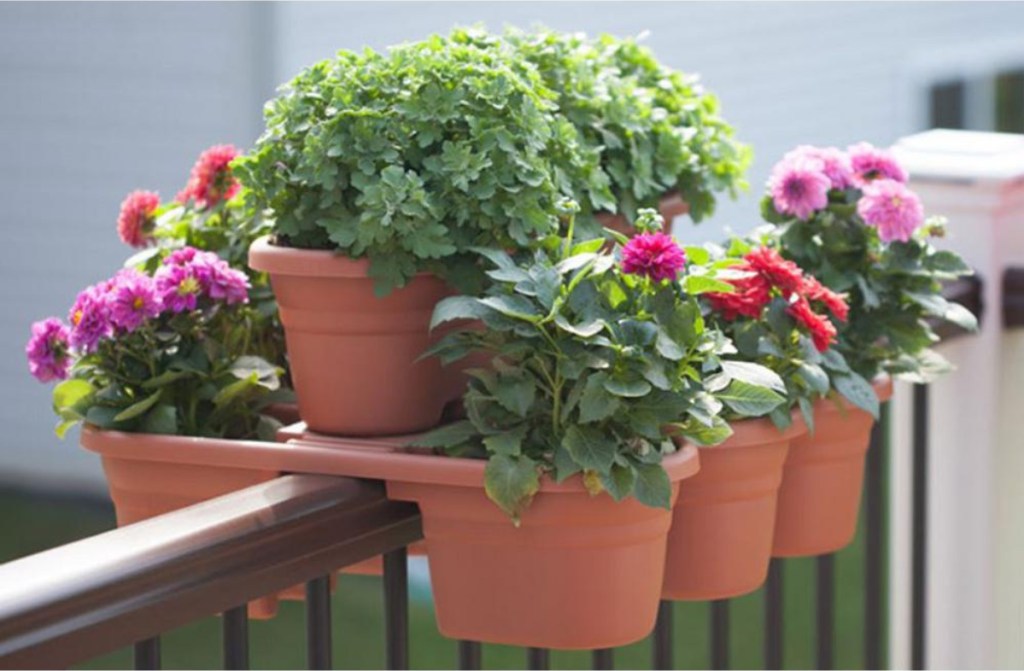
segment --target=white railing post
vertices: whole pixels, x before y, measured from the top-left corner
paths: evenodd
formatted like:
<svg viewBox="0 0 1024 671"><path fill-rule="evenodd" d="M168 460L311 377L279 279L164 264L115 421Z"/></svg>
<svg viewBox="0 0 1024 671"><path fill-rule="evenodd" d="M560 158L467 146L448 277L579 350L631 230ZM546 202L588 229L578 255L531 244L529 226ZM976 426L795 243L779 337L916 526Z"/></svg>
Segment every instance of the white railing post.
<svg viewBox="0 0 1024 671"><path fill-rule="evenodd" d="M911 174L911 187L921 196L927 212L949 217L949 236L937 243L963 255L983 279L983 315L980 333L941 346L940 351L958 367L957 372L936 382L931 389L929 422L925 661L930 668L1020 668L1024 663L1024 573L1020 569L1024 537L1024 335L1005 332L1002 327L1002 274L1008 265L1024 263L1024 135L935 130L904 138L894 147ZM910 498L911 448L909 388L899 389L893 409L891 536L891 665L896 669L910 667Z"/></svg>

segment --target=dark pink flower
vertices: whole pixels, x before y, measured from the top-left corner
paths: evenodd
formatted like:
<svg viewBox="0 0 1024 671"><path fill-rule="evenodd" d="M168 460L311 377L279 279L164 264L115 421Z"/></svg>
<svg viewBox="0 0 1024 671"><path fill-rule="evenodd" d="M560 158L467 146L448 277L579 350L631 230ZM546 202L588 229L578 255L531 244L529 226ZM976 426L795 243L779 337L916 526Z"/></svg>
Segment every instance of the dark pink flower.
<svg viewBox="0 0 1024 671"><path fill-rule="evenodd" d="M828 203L828 192L832 184L824 171L824 165L821 160L807 156L799 156L789 160L780 161L773 169L768 184L775 209L780 213L794 216L806 220L816 211L825 208Z"/></svg>
<svg viewBox="0 0 1024 671"><path fill-rule="evenodd" d="M877 179L863 186L863 194L857 205L857 212L867 224L876 228L881 239L886 242L897 240L905 242L909 240L913 233L924 222L924 209L917 195L900 182L889 179Z"/></svg>
<svg viewBox="0 0 1024 671"><path fill-rule="evenodd" d="M187 185L177 196L176 200L181 203L186 203L191 200L200 208L212 207L222 201L230 200L238 192L240 185L231 173L230 162L240 154L233 145L215 145L202 152L193 167Z"/></svg>
<svg viewBox="0 0 1024 671"><path fill-rule="evenodd" d="M904 184L908 177L906 172L891 152L875 147L867 142L861 142L848 148L848 152L854 181L856 185L863 188L867 184L877 179L890 179Z"/></svg>
<svg viewBox="0 0 1024 671"><path fill-rule="evenodd" d="M119 235L123 242L133 247L144 247L148 244L154 224L154 212L160 205L158 193L138 190L130 193L121 204L117 225Z"/></svg>
<svg viewBox="0 0 1024 671"><path fill-rule="evenodd" d="M829 180L832 189L844 190L854 184L850 160L847 154L834 147L818 147L807 145L800 145L783 157L783 162L797 160L803 158L808 158L820 161L822 171Z"/></svg>
<svg viewBox="0 0 1024 671"><path fill-rule="evenodd" d="M656 281L675 280L684 267L686 260L685 252L669 235L662 233L646 233L633 237L622 249L622 268L624 273L644 276Z"/></svg>
<svg viewBox="0 0 1024 671"><path fill-rule="evenodd" d="M194 247L184 247L174 251L163 260L163 265L174 265L181 266L192 262L196 255L197 251Z"/></svg>
<svg viewBox="0 0 1024 671"><path fill-rule="evenodd" d="M114 326L127 332L135 331L145 320L159 315L162 307L152 278L135 270L119 271L109 295L110 320Z"/></svg>
<svg viewBox="0 0 1024 671"><path fill-rule="evenodd" d="M89 287L82 291L76 299L69 313L70 333L69 341L71 346L80 352L87 353L93 351L101 340L112 333L112 326L110 320L107 289L104 284Z"/></svg>
<svg viewBox="0 0 1024 671"><path fill-rule="evenodd" d="M25 350L30 372L40 382L48 382L67 378L71 363L69 352L69 330L58 318L49 318L35 323L31 326L31 336L26 346Z"/></svg>
<svg viewBox="0 0 1024 671"><path fill-rule="evenodd" d="M203 282L197 275L193 267L189 265L164 265L154 275L156 291L164 308L174 313L194 310L197 306L198 299L204 292Z"/></svg>

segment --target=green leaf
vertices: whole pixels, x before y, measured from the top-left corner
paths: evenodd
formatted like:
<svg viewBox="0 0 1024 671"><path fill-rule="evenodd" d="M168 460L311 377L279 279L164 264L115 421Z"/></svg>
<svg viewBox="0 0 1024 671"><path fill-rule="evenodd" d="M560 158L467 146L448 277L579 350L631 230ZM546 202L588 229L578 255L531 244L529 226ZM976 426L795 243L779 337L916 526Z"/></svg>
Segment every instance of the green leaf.
<svg viewBox="0 0 1024 671"><path fill-rule="evenodd" d="M831 386L828 374L820 366L803 361L798 364L798 372L800 376L807 384L810 389L815 392L822 395L827 394Z"/></svg>
<svg viewBox="0 0 1024 671"><path fill-rule="evenodd" d="M620 406L619 398L608 392L604 385L609 376L603 372L599 372L590 375L585 384L579 405L579 411L580 422L584 424L599 421L613 414Z"/></svg>
<svg viewBox="0 0 1024 671"><path fill-rule="evenodd" d="M636 473L632 465L624 466L617 464L613 464L608 474L604 474L600 475L600 481L605 491L616 501L621 501L632 493L636 478Z"/></svg>
<svg viewBox="0 0 1024 671"><path fill-rule="evenodd" d="M731 379L747 383L754 386L765 387L782 393L786 392L785 383L777 373L763 365L751 362L721 360L721 368Z"/></svg>
<svg viewBox="0 0 1024 671"><path fill-rule="evenodd" d="M810 399L800 396L798 400L799 407L805 423L810 433L814 434L814 419L813 404Z"/></svg>
<svg viewBox="0 0 1024 671"><path fill-rule="evenodd" d="M487 311L477 298L466 296L453 296L443 299L435 306L430 324L431 331L440 324L461 319L481 319Z"/></svg>
<svg viewBox="0 0 1024 671"><path fill-rule="evenodd" d="M247 377L231 383L219 389L213 397L212 400L215 406L219 408L227 406L248 392L260 386L259 381L258 374L254 372Z"/></svg>
<svg viewBox="0 0 1024 671"><path fill-rule="evenodd" d="M730 426L722 417L713 416L713 426L707 426L703 423L690 421L683 425L677 425L679 431L687 440L701 446L711 446L719 444L731 436L733 432Z"/></svg>
<svg viewBox="0 0 1024 671"><path fill-rule="evenodd" d="M92 424L100 428L105 429L114 428L118 423L115 416L118 414L118 409L109 407L99 406L92 406L87 411L85 417L85 422Z"/></svg>
<svg viewBox="0 0 1024 671"><path fill-rule="evenodd" d="M272 391L280 387L279 369L261 357L247 355L239 357L232 365L230 371L234 376L240 379L252 379L260 386Z"/></svg>
<svg viewBox="0 0 1024 671"><path fill-rule="evenodd" d="M485 491L488 497L512 518L514 524L518 526L521 515L539 489L540 485L536 462L524 456L514 457L498 455L489 459L484 472Z"/></svg>
<svg viewBox="0 0 1024 671"><path fill-rule="evenodd" d="M410 440L409 445L428 448L447 448L460 445L477 436L479 432L470 420L463 420L439 427Z"/></svg>
<svg viewBox="0 0 1024 671"><path fill-rule="evenodd" d="M610 393L620 397L633 398L645 396L653 389L649 383L641 379L636 379L628 381L612 377L605 380L604 387Z"/></svg>
<svg viewBox="0 0 1024 671"><path fill-rule="evenodd" d="M836 390L844 397L854 405L868 412L877 419L879 414L879 400L872 386L861 376L851 372L850 374L833 376L832 383Z"/></svg>
<svg viewBox="0 0 1024 671"><path fill-rule="evenodd" d="M666 471L660 464L636 464L635 469L636 477L634 491L636 499L641 503L651 507L671 509L671 500L672 488L670 480Z"/></svg>
<svg viewBox="0 0 1024 671"><path fill-rule="evenodd" d="M181 379L194 375L196 371L188 370L176 370L172 369L147 380L140 386L147 391L168 385Z"/></svg>
<svg viewBox="0 0 1024 671"><path fill-rule="evenodd" d="M173 405L162 403L157 405L148 412L144 418L140 427L143 432L147 433L173 435L178 433L177 410Z"/></svg>
<svg viewBox="0 0 1024 671"><path fill-rule="evenodd" d="M966 330L973 331L977 330L978 325L976 317L968 310L961 305L948 301L943 297L937 294L927 294L911 292L905 292L906 296L925 309L926 313L953 323Z"/></svg>
<svg viewBox="0 0 1024 671"><path fill-rule="evenodd" d="M522 443L527 433L528 428L525 424L517 427L509 431L489 436L484 438L483 442L488 451L494 454L506 456L516 456L520 454Z"/></svg>
<svg viewBox="0 0 1024 671"><path fill-rule="evenodd" d="M525 417L534 401L537 389L534 380L528 376L518 377L510 375L500 375L497 379L492 392L500 405L510 411L521 417Z"/></svg>
<svg viewBox="0 0 1024 671"><path fill-rule="evenodd" d="M711 292L720 293L732 293L736 291L735 286L730 283L703 275L687 275L684 279L682 284L685 292L690 295L693 296Z"/></svg>
<svg viewBox="0 0 1024 671"><path fill-rule="evenodd" d="M135 403L127 408L119 412L113 417L113 421L118 422L126 421L140 416L154 406L160 399L162 392L158 390L144 399Z"/></svg>
<svg viewBox="0 0 1024 671"><path fill-rule="evenodd" d="M755 417L765 415L786 400L782 395L766 387L754 385L734 378L724 390L716 393L715 397L721 401L738 415L746 417Z"/></svg>
<svg viewBox="0 0 1024 671"><path fill-rule="evenodd" d="M708 250L703 247L697 246L683 246L686 255L688 264L702 266L706 264L710 261L710 254Z"/></svg>
<svg viewBox="0 0 1024 671"><path fill-rule="evenodd" d="M618 447L614 438L596 428L580 426L570 426L563 437L562 444L576 463L584 469L595 471L600 474L608 473L615 458Z"/></svg>
<svg viewBox="0 0 1024 671"><path fill-rule="evenodd" d="M506 316L516 319L532 322L538 322L541 317L540 312L532 301L520 295L511 295L507 296L489 296L479 300L478 302Z"/></svg>
<svg viewBox="0 0 1024 671"><path fill-rule="evenodd" d="M74 408L84 401L88 401L95 393L95 388L87 381L80 379L73 378L64 381L55 386L52 393L52 401L54 410L59 414L63 410L69 410Z"/></svg>
<svg viewBox="0 0 1024 671"><path fill-rule="evenodd" d="M672 361L680 361L686 356L686 352L684 348L673 339L663 328L658 328L655 344L658 353L663 357Z"/></svg>

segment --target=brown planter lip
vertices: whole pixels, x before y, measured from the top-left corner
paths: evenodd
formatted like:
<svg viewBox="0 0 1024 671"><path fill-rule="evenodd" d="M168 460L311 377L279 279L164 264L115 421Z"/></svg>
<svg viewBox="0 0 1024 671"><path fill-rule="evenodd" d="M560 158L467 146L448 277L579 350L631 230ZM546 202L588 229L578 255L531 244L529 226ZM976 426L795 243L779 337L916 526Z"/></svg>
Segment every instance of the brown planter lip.
<svg viewBox="0 0 1024 671"><path fill-rule="evenodd" d="M249 265L256 270L293 276L360 279L370 279L369 271L371 261L367 258L351 258L336 250L308 249L275 245L271 241L270 236L263 236L253 242L249 250ZM419 272L414 276L436 278L434 274L427 272Z"/></svg>
<svg viewBox="0 0 1024 671"><path fill-rule="evenodd" d="M101 430L87 424L82 430L81 443L89 451L125 459L290 472L299 472L431 484L483 488L485 461L481 460L409 453L403 448L413 436L372 439L340 438L294 439L284 443L131 433ZM694 475L699 469L699 453L693 445L685 445L675 453L664 458L663 464L672 482ZM548 477L543 477L540 491L550 493L576 493L586 491L581 478L576 476L558 484Z"/></svg>

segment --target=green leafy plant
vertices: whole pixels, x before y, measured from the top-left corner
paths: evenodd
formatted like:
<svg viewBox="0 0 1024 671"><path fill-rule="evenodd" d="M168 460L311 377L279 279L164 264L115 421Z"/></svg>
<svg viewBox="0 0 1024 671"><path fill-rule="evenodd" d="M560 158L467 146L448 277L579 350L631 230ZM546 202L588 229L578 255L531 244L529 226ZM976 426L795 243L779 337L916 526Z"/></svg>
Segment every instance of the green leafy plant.
<svg viewBox="0 0 1024 671"><path fill-rule="evenodd" d="M614 254L604 251L605 239L572 243L575 203L561 204L567 235L547 237L533 255L517 260L501 249L478 249L494 268L487 272L493 284L483 297L459 296L443 300L435 310L433 326L461 319L481 320L485 327L446 335L433 350L446 364L481 349L493 355L490 368L474 370L464 403L468 418L418 438L416 445L445 449L449 454L488 458L485 477L487 495L516 520L538 489L543 473L559 481L580 473L592 494L605 491L617 500L632 495L647 505L669 507L670 485L660 459L676 449L665 428L705 445L726 439L731 431L718 415L724 401L704 389L705 377L724 367L730 382L718 390L726 402L741 410L745 402L759 412L767 412L784 400L778 393L751 381L765 375L778 387L774 374L758 366L729 368L720 358L736 351L721 332L706 328L696 297L700 292L731 288L713 277L714 268L685 266L685 251L663 233L642 233ZM639 219L642 230L661 223L651 210Z"/></svg>
<svg viewBox="0 0 1024 671"><path fill-rule="evenodd" d="M340 52L335 59L319 63L300 73L266 109L267 128L252 153L234 164L239 179L250 188L258 205L272 211L277 244L303 248L335 249L352 258L368 257L379 294L403 285L417 271L430 270L465 288L478 263L470 247L518 248L555 231L558 222L550 213L559 193L570 193L575 178L554 168L583 162L574 126L555 112L554 100L534 69L500 40L464 29L451 34L393 48L387 54Z"/></svg>
<svg viewBox="0 0 1024 671"><path fill-rule="evenodd" d="M844 151L806 147L798 148L777 165L761 208L766 219L778 226L771 234L783 255L795 261L833 291L844 293L850 308L848 321L840 325L836 349L844 356L851 369L869 381L882 372L923 383L951 367L931 346L939 340L932 327L933 320L945 320L972 331L978 326L975 316L962 306L948 301L941 294L942 282L972 274L957 253L936 249L928 238L944 235L944 223L939 217L926 220L918 197L905 184L907 174L891 154L862 143ZM792 185L797 182L804 186L803 209L794 205Z"/></svg>
<svg viewBox="0 0 1024 671"><path fill-rule="evenodd" d="M573 187L585 210L621 212L632 222L641 208L654 207L666 192L679 191L690 207L690 214L697 222L713 212L716 191L727 191L734 195L746 185L742 177L750 159L749 149L734 140L732 128L718 115L718 100L699 85L697 78L668 69L635 39L619 39L606 34L592 40L581 34L565 34L547 30L527 33L510 29L505 37L525 59L534 64L547 86L558 94L559 111L578 129L585 150L600 156L599 169L569 171L585 180Z"/></svg>

